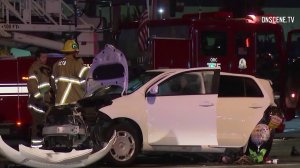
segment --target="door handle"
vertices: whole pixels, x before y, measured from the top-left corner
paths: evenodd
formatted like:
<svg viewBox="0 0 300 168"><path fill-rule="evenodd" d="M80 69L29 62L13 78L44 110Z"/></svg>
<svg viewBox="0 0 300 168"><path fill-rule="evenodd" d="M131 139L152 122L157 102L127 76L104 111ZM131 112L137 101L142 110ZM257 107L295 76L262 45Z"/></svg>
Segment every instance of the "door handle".
<svg viewBox="0 0 300 168"><path fill-rule="evenodd" d="M260 106L251 106L248 108L256 109L263 108Z"/></svg>
<svg viewBox="0 0 300 168"><path fill-rule="evenodd" d="M249 108L254 109L258 109L263 107L263 105L256 103L251 103L249 106Z"/></svg>
<svg viewBox="0 0 300 168"><path fill-rule="evenodd" d="M198 106L205 107L210 107L214 105L213 103L209 103L211 104L208 103L206 104L201 104Z"/></svg>

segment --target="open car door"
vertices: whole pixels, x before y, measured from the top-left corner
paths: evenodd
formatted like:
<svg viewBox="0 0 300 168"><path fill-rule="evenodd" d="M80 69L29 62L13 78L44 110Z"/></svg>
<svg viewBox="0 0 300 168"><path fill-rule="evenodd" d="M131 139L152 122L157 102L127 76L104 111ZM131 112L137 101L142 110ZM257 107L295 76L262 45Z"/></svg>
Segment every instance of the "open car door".
<svg viewBox="0 0 300 168"><path fill-rule="evenodd" d="M166 145L169 146L190 146L213 145L218 145L217 136L217 123L216 125L217 117L216 109L218 94L218 87L219 69L203 69L200 68L196 69L186 70L175 74L157 83L148 89L146 98L148 108L147 112L148 122L148 141L151 145L156 146Z"/></svg>

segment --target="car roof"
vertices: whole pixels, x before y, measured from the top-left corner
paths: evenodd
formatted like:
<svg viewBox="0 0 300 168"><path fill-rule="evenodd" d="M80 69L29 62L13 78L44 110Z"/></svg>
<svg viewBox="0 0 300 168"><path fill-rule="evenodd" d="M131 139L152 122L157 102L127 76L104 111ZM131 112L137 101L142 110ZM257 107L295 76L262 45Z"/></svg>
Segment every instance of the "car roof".
<svg viewBox="0 0 300 168"><path fill-rule="evenodd" d="M245 77L254 78L252 77L257 78L255 76L244 74L236 73L222 72L221 70L221 75L235 76Z"/></svg>
<svg viewBox="0 0 300 168"><path fill-rule="evenodd" d="M212 70L216 69L220 69L221 68L216 68L202 67L199 67L195 68L188 68L190 69L186 68L187 69L183 68L175 68L171 69L173 68L167 69L168 68L164 69L159 69L147 70L147 72L162 72L175 73L180 71L191 70L195 70L208 69L212 69ZM226 72L221 72L223 71L220 72L222 76L223 75L236 76L251 77L249 78L253 77L255 78L254 76L245 74L234 73Z"/></svg>
<svg viewBox="0 0 300 168"><path fill-rule="evenodd" d="M176 72L181 70L185 70L183 69L154 69L152 70L147 70L147 72Z"/></svg>
<svg viewBox="0 0 300 168"><path fill-rule="evenodd" d="M189 70L199 70L204 69L202 70L209 69L219 69L221 68L216 68L202 67L198 67L196 68L165 68L159 69L147 70L147 72L175 72Z"/></svg>

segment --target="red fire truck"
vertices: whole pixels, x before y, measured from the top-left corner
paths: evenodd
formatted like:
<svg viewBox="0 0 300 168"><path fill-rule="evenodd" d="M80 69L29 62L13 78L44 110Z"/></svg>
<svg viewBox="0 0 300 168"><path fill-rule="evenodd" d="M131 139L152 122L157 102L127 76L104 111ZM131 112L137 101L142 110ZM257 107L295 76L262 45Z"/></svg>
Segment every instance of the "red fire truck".
<svg viewBox="0 0 300 168"><path fill-rule="evenodd" d="M33 59L24 59L20 58L16 59L10 58L0 58L0 66L3 71L0 74L1 83L0 84L0 127L0 134L5 138L17 138L23 137L25 141L29 138L29 128L31 121L30 113L27 110L27 102L28 94L26 81L27 73L29 67L33 61Z"/></svg>
<svg viewBox="0 0 300 168"><path fill-rule="evenodd" d="M29 138L30 132L29 128L31 123L31 115L27 109L28 90L27 89L28 70L31 64L35 59L31 57L23 58L1 57L0 60L0 66L3 72L0 75L1 82L0 85L0 121L0 132L1 136L5 139L22 139L26 142Z"/></svg>
<svg viewBox="0 0 300 168"><path fill-rule="evenodd" d="M151 68L177 68L207 66L213 67L220 66L222 71L255 75L259 77L270 79L272 81L277 103L285 112L286 119L292 119L295 114L295 107L285 101L285 99L289 99L290 95L287 91L286 82L288 78L288 73L287 69L288 61L283 30L282 26L278 24L266 23L261 23L258 16L249 16L245 18L232 18L232 14L227 12L210 12L212 13L191 14L185 15L179 19L171 19L153 20L149 21L151 51L150 54L140 54L144 56L138 59L144 61L139 63L147 64ZM128 26L127 32L130 33L136 26ZM127 55L135 53L128 49Z"/></svg>

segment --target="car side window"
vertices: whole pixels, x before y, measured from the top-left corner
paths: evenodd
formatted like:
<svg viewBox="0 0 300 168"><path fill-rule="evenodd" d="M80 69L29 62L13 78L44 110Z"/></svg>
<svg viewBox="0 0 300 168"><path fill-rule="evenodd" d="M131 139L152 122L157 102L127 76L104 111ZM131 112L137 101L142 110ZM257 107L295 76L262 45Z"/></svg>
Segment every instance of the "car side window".
<svg viewBox="0 0 300 168"><path fill-rule="evenodd" d="M247 78L246 77L245 82L246 96L249 97L263 97L263 94L256 82L253 79Z"/></svg>
<svg viewBox="0 0 300 168"><path fill-rule="evenodd" d="M219 90L219 97L244 97L245 93L244 92L244 83L242 79L242 78L234 76L221 75L220 77Z"/></svg>
<svg viewBox="0 0 300 168"><path fill-rule="evenodd" d="M263 95L260 89L254 80L250 78L234 76L221 75L220 79L219 92L219 97L263 97Z"/></svg>
<svg viewBox="0 0 300 168"><path fill-rule="evenodd" d="M202 94L211 93L212 87L211 88L213 77L213 71L193 71L191 72L181 73L173 76L165 81L158 85L158 96L168 96L187 95L198 95Z"/></svg>

